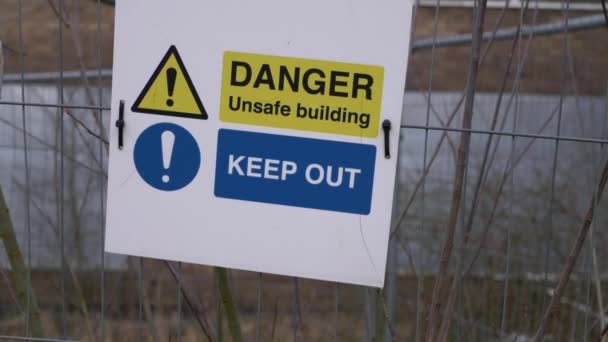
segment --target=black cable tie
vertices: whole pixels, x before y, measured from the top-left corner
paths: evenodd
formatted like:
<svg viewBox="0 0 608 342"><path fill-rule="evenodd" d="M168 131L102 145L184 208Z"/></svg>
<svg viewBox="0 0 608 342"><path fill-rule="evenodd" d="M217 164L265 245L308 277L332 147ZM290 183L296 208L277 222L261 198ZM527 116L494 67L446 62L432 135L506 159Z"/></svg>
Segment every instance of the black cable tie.
<svg viewBox="0 0 608 342"><path fill-rule="evenodd" d="M390 159L390 138L389 140L391 127L391 120L385 119L382 124L382 128L384 133L384 144L385 158Z"/></svg>
<svg viewBox="0 0 608 342"><path fill-rule="evenodd" d="M117 121L116 119L115 125L118 129L118 146L119 150L123 150L123 130L125 125L124 116L124 100L121 100L119 106L119 117Z"/></svg>

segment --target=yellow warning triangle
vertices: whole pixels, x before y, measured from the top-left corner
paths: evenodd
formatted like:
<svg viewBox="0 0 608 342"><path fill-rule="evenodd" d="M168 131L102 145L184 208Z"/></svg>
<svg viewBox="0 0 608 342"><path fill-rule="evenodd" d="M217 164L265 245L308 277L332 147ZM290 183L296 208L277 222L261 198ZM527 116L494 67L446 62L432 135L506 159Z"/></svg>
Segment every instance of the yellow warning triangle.
<svg viewBox="0 0 608 342"><path fill-rule="evenodd" d="M172 116L201 119L206 120L208 116L190 78L179 54L175 46L171 46L156 69L132 107L133 112L157 114Z"/></svg>

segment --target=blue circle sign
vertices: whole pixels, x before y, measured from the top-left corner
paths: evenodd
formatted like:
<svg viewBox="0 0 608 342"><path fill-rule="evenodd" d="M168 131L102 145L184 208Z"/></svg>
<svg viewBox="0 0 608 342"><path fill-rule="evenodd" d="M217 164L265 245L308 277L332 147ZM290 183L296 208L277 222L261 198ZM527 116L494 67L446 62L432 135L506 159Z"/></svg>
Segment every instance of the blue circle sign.
<svg viewBox="0 0 608 342"><path fill-rule="evenodd" d="M146 128L136 141L134 149L134 159L136 170L145 182L156 189L166 191L173 191L181 189L191 183L197 174L201 164L201 153L195 138L185 129L178 125L170 123L159 123Z"/></svg>

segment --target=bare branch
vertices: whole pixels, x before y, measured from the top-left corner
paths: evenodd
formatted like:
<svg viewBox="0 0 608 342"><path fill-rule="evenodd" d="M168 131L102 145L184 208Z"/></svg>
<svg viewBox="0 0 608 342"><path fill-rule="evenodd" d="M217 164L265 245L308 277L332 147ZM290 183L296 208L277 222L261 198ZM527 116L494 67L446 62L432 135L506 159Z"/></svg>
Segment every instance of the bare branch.
<svg viewBox="0 0 608 342"><path fill-rule="evenodd" d="M108 146L109 142L100 135L96 133L83 122L79 119L69 110L65 109L65 113L73 120L77 123L77 125L84 129L88 134L100 141L105 145Z"/></svg>
<svg viewBox="0 0 608 342"><path fill-rule="evenodd" d="M455 232L461 207L463 189L466 166L468 161L471 135L470 132L462 132L460 139L451 202L447 227L447 235L441 252L439 270L435 282L433 290L429 319L429 324L427 332L427 341L431 342L435 341L437 330L440 323L439 318L439 310L441 306L440 298L453 249ZM476 13L474 27L475 29L468 74L462 125L462 129L471 129L473 113L473 108L479 64L482 37L483 31L487 0L479 0L476 4Z"/></svg>
<svg viewBox="0 0 608 342"><path fill-rule="evenodd" d="M608 180L608 159L603 168L600 179L598 183L597 190L592 197L587 213L577 235L577 237L572 247L571 251L563 268L556 288L553 296L535 335L533 341L540 342L544 333L547 324L558 311L561 299L568 283L572 272L584 243L594 218L595 210L597 205L600 201L605 187Z"/></svg>
<svg viewBox="0 0 608 342"><path fill-rule="evenodd" d="M164 260L163 262L170 272L175 281L181 289L181 293L187 304L189 308L194 315L199 326L203 332L208 341L213 341L211 334L207 326L206 319L204 323L199 316L199 312L193 304L185 288L177 275L175 271L168 261Z"/></svg>
<svg viewBox="0 0 608 342"><path fill-rule="evenodd" d="M0 98L2 98L2 88L4 76L4 65L3 46L1 39L0 41Z"/></svg>
<svg viewBox="0 0 608 342"><path fill-rule="evenodd" d="M11 271L9 277L15 290L21 308L30 307L29 313L31 317L24 317L30 322L31 332L33 337L44 337L44 332L40 316L40 313L34 292L26 278L27 268L23 255L19 246L7 204L1 188L0 189L0 241L2 241L11 267Z"/></svg>

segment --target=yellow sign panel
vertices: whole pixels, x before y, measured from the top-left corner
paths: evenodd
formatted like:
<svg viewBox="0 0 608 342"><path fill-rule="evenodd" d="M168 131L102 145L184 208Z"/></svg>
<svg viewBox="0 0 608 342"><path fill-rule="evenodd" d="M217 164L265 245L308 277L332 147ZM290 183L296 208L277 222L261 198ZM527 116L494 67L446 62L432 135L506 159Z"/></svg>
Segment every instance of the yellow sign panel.
<svg viewBox="0 0 608 342"><path fill-rule="evenodd" d="M206 120L208 116L183 63L181 58L175 46L171 46L166 54L144 88L132 107L133 112L147 113L181 117L194 118Z"/></svg>
<svg viewBox="0 0 608 342"><path fill-rule="evenodd" d="M365 137L377 137L379 130L384 70L382 66L375 66L296 58L233 52L225 52L223 61L220 120L229 122Z"/></svg>

